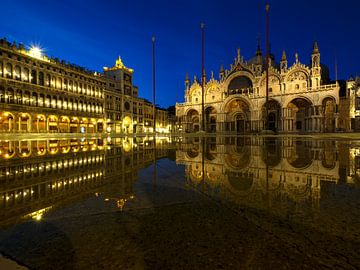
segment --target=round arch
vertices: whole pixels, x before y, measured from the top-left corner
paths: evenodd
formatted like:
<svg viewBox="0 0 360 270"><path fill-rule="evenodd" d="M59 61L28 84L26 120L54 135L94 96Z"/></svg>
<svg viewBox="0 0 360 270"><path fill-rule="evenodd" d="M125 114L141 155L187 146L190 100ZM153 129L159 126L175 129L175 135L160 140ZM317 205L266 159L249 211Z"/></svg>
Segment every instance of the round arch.
<svg viewBox="0 0 360 270"><path fill-rule="evenodd" d="M241 97L234 97L225 103L223 112L225 113L225 131L229 131L235 133L245 133L251 131L251 119L250 112L251 112L249 104L245 98Z"/></svg>
<svg viewBox="0 0 360 270"><path fill-rule="evenodd" d="M200 129L200 117L199 112L195 109L191 108L186 111L186 124L185 131L190 133L199 131Z"/></svg>
<svg viewBox="0 0 360 270"><path fill-rule="evenodd" d="M323 131L326 132L335 132L336 127L335 120L335 115L337 111L337 107L336 100L335 98L331 96L327 96L322 100L322 104L323 126Z"/></svg>
<svg viewBox="0 0 360 270"><path fill-rule="evenodd" d="M207 132L211 132L212 133L216 132L217 113L217 111L214 106L210 106L206 107L204 111L205 111L205 128Z"/></svg>
<svg viewBox="0 0 360 270"><path fill-rule="evenodd" d="M286 107L288 111L289 115L287 116L292 120L290 130L300 132L307 132L312 130L311 121L311 117L313 113L314 109L313 104L309 99L305 97L300 96L292 99L288 102Z"/></svg>

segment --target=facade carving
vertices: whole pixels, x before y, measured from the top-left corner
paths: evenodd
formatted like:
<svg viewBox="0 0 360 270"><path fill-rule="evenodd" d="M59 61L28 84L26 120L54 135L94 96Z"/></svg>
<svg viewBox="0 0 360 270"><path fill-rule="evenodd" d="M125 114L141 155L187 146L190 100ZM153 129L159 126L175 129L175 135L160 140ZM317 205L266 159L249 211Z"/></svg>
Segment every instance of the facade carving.
<svg viewBox="0 0 360 270"><path fill-rule="evenodd" d="M179 127L185 132L195 132L201 129L201 122L204 118L206 132L224 132L237 133L256 132L265 129L267 120L270 129L280 132L335 132L340 126L338 122L340 98L339 94L340 86L338 82L330 83L328 69L320 63L320 52L316 41L313 47L310 66L301 63L296 53L295 62L289 67L285 51L283 52L280 62L276 63L273 55L270 56L269 73L269 100L266 104L266 81L265 60L258 45L255 57L245 62L238 49L238 55L227 71L221 66L218 81L212 74L210 80L204 83L204 117L202 113L202 89L201 84L196 77L191 82L187 74L185 82L185 103L176 103L176 114ZM269 110L266 116L266 106Z"/></svg>

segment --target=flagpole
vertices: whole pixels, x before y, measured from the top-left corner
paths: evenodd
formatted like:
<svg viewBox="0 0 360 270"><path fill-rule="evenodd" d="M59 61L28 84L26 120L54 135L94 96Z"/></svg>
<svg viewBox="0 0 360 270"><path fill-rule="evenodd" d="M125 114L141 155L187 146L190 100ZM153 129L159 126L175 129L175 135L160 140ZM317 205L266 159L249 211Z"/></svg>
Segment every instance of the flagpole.
<svg viewBox="0 0 360 270"><path fill-rule="evenodd" d="M205 24L203 23L201 23L202 41L202 77L201 81L202 93L202 131L205 131L205 123L204 106L204 92L205 74L204 61L205 63L204 54L204 45L205 31L204 33Z"/></svg>
<svg viewBox="0 0 360 270"><path fill-rule="evenodd" d="M156 133L156 85L155 68L155 37L153 34L152 39L152 64L153 88L153 115L154 119L153 120L153 130L154 136Z"/></svg>
<svg viewBox="0 0 360 270"><path fill-rule="evenodd" d="M270 7L268 2L266 5L266 101L265 105L266 103L265 109L266 107L266 114L265 123L266 125L265 129L268 130L269 130L268 111L269 92L269 9Z"/></svg>

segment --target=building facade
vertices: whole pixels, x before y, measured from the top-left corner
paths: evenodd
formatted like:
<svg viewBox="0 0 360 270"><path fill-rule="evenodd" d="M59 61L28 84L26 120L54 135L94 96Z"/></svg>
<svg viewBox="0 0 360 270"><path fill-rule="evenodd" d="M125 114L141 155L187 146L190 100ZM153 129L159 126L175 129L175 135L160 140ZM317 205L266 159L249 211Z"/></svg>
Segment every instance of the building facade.
<svg viewBox="0 0 360 270"><path fill-rule="evenodd" d="M114 67L110 68L105 68L103 73L93 72L79 66L62 61L56 58L49 58L38 48L34 47L27 51L24 46L1 39L0 48L0 133L87 133L96 134L100 133L117 134L146 133L153 132L153 128L145 128L147 123L153 122L154 116L153 106L150 102L138 97L138 88L133 85L133 70L125 66L119 56ZM157 108L159 119L157 132L169 132L167 120L162 118L164 109ZM164 125L166 129L159 129Z"/></svg>
<svg viewBox="0 0 360 270"><path fill-rule="evenodd" d="M301 63L298 54L295 55L295 63L289 66L285 50L279 63L275 63L274 55L270 54L269 61L269 78L268 99L266 103L266 80L265 59L258 44L255 57L245 62L239 48L237 56L227 71L221 66L219 80L215 79L212 72L209 82L204 76L204 114L202 114L202 91L201 82L195 77L192 83L187 75L185 82L185 102L176 104L176 114L179 128L185 132L195 132L201 129L203 118L206 132L218 132L239 133L256 132L266 129L266 122L269 126L269 129L280 132L334 132L340 126L339 122L340 86L337 82L330 82L328 69L320 63L320 52L316 41L312 50L310 67Z"/></svg>
<svg viewBox="0 0 360 270"><path fill-rule="evenodd" d="M0 42L0 102L1 106L0 127L1 132L40 132L89 133L104 132L104 95L105 81L99 76L77 66L71 65L54 58L48 58L42 55L40 50L34 48L28 51L21 45L11 44L2 38Z"/></svg>

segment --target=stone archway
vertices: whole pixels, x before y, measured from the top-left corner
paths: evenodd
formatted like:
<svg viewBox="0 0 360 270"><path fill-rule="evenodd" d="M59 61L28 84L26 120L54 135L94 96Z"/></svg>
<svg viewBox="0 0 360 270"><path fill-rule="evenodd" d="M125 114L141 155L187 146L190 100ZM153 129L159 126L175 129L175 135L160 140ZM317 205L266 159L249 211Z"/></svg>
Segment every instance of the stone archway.
<svg viewBox="0 0 360 270"><path fill-rule="evenodd" d="M30 114L26 113L20 113L18 116L18 128L19 132L30 132L31 130L31 118Z"/></svg>
<svg viewBox="0 0 360 270"><path fill-rule="evenodd" d="M251 130L251 126L250 121L251 123L250 114L250 108L247 102L240 98L235 98L227 104L226 103L225 110L225 130L231 132L240 134L248 132Z"/></svg>
<svg viewBox="0 0 360 270"><path fill-rule="evenodd" d="M322 101L322 105L323 125L323 131L326 132L335 132L336 125L335 120L336 108L336 104L335 99L331 97L327 97Z"/></svg>
<svg viewBox="0 0 360 270"><path fill-rule="evenodd" d="M231 80L228 86L228 93L229 95L238 94L248 94L253 92L253 85L252 81L249 77L242 75L236 77Z"/></svg>
<svg viewBox="0 0 360 270"><path fill-rule="evenodd" d="M271 99L263 105L262 110L262 112L263 128L275 131L282 130L281 123L281 107L278 101ZM267 107L267 112L266 110Z"/></svg>
<svg viewBox="0 0 360 270"><path fill-rule="evenodd" d="M205 109L205 128L207 132L216 132L216 114L217 112L215 108L211 106Z"/></svg>
<svg viewBox="0 0 360 270"><path fill-rule="evenodd" d="M307 132L312 130L312 124L311 119L313 107L313 104L308 100L304 98L300 97L296 98L295 98L288 104L287 108L289 111L288 119L290 119L290 123L288 127L289 131L303 132Z"/></svg>
<svg viewBox="0 0 360 270"><path fill-rule="evenodd" d="M12 113L8 112L3 112L0 116L0 131L5 132L11 132L15 131L15 117Z"/></svg>
<svg viewBox="0 0 360 270"><path fill-rule="evenodd" d="M200 119L198 111L194 110L196 109L191 109L187 112L186 119L186 127L185 131L190 133L199 131L200 127Z"/></svg>

